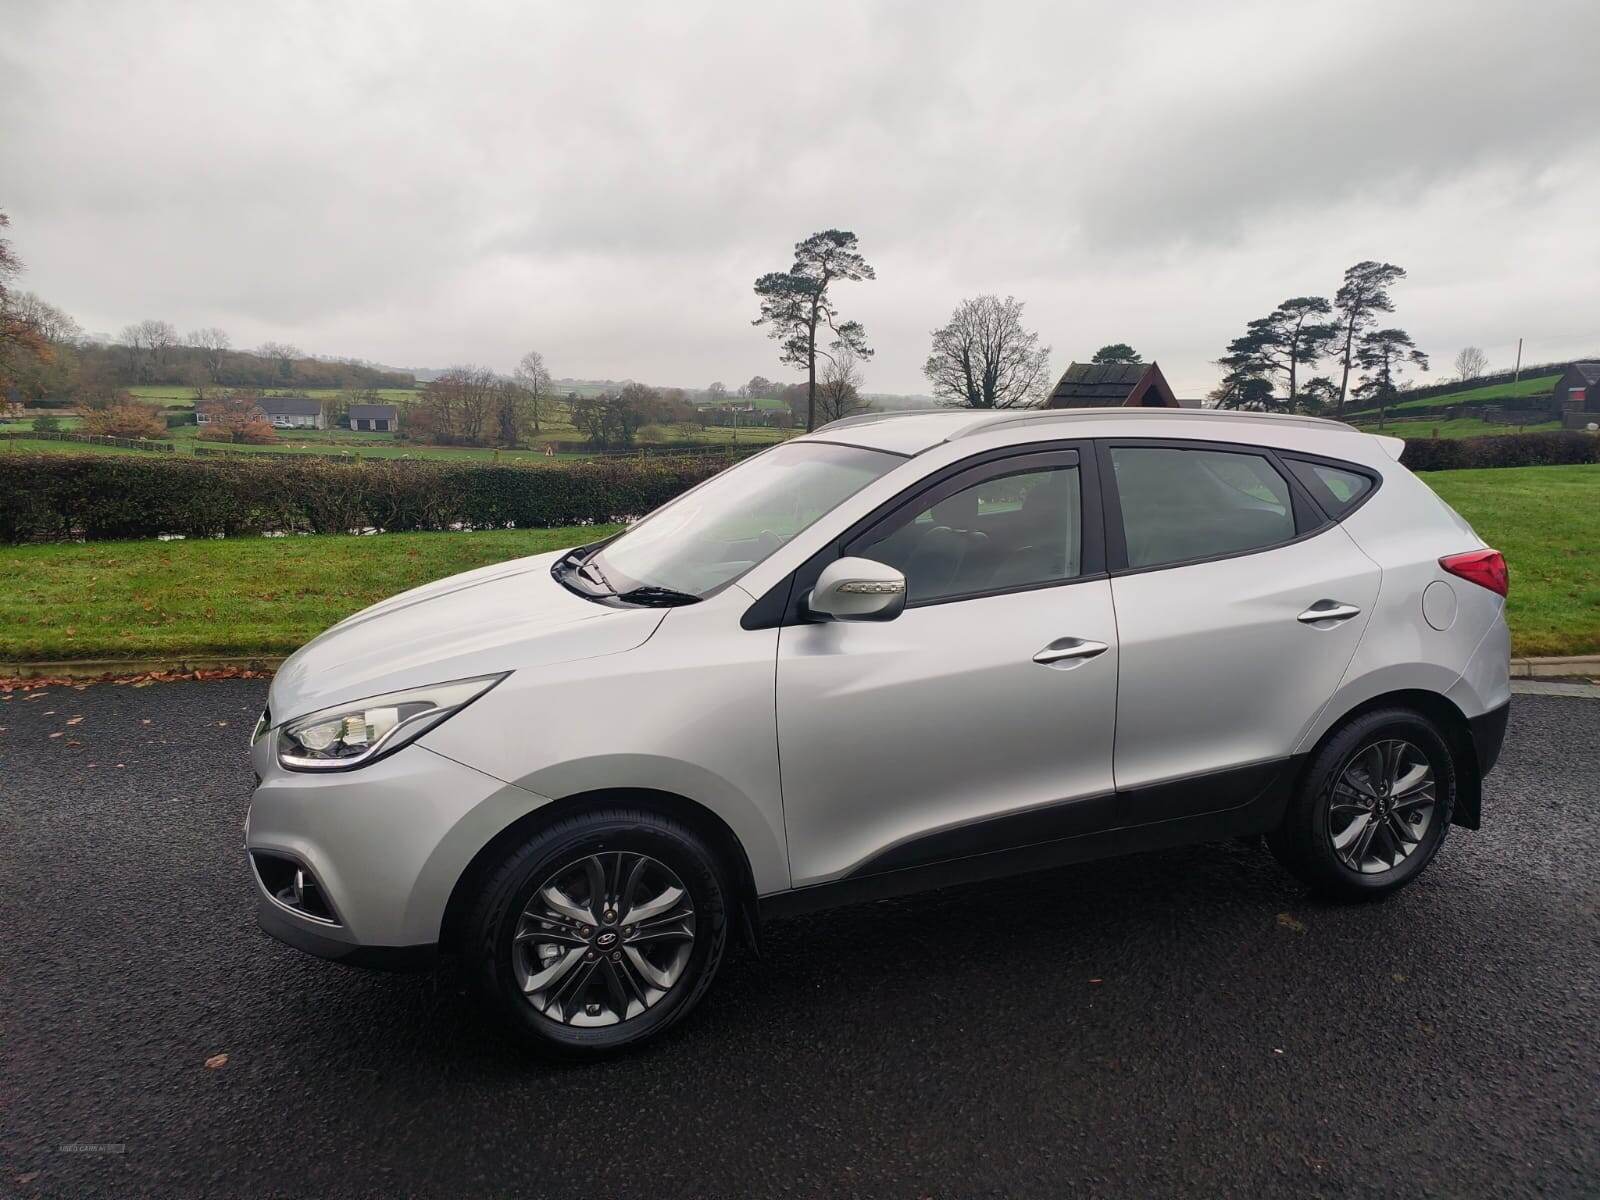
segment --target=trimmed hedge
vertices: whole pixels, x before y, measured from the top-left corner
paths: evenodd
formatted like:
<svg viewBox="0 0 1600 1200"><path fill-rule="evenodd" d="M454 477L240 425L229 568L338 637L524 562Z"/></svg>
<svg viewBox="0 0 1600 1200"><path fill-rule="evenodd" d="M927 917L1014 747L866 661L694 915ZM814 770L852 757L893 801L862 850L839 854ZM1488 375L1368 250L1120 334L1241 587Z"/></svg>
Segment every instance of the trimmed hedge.
<svg viewBox="0 0 1600 1200"><path fill-rule="evenodd" d="M1425 471L1474 468L1600 463L1600 436L1584 432L1566 431L1490 436L1456 439L1419 438L1406 441L1400 461L1413 471Z"/></svg>
<svg viewBox="0 0 1600 1200"><path fill-rule="evenodd" d="M554 467L381 461L353 464L307 460L259 462L244 458L213 459L98 455L12 454L0 456L0 541L125 539L175 535L191 537L233 536L266 533L337 533L369 528L391 531L554 527L620 521L640 516L726 467L727 460L678 459L597 461Z"/></svg>

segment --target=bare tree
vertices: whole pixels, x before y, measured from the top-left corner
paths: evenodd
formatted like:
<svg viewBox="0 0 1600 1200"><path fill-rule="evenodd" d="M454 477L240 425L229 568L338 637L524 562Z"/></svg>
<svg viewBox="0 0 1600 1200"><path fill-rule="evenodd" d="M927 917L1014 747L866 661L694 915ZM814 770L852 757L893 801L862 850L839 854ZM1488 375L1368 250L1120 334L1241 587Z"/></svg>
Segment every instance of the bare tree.
<svg viewBox="0 0 1600 1200"><path fill-rule="evenodd" d="M59 345L70 345L78 343L84 334L81 327L75 319L63 310L31 292L20 292L11 297L11 312L28 324L47 342Z"/></svg>
<svg viewBox="0 0 1600 1200"><path fill-rule="evenodd" d="M1466 381L1478 378L1484 374L1488 364L1487 356L1482 349L1474 346L1467 346L1458 353L1454 361L1454 368L1460 380Z"/></svg>
<svg viewBox="0 0 1600 1200"><path fill-rule="evenodd" d="M130 365L136 380L149 380L166 365L171 351L180 342L176 328L168 322L154 319L147 319L125 326L119 337L120 343L127 348Z"/></svg>
<svg viewBox="0 0 1600 1200"><path fill-rule="evenodd" d="M990 293L962 301L945 326L933 332L932 349L923 369L937 398L947 406L975 408L1013 408L1034 406L1042 401L1049 383L1049 346L1039 347L1039 334L1026 330L1021 322L1024 304L1009 296L1003 301Z"/></svg>
<svg viewBox="0 0 1600 1200"><path fill-rule="evenodd" d="M302 351L292 344L270 341L262 344L255 353L260 357L276 363L280 378L286 382L293 378L293 368L295 361L303 357Z"/></svg>
<svg viewBox="0 0 1600 1200"><path fill-rule="evenodd" d="M516 381L524 394L523 409L531 423L534 436L539 436L542 421L549 419L554 401L551 392L551 377L541 353L531 349L521 359L514 373Z"/></svg>
<svg viewBox="0 0 1600 1200"><path fill-rule="evenodd" d="M836 347L832 356L826 363L816 394L816 417L819 424L824 424L866 411L870 407L859 394L863 379L856 355L847 347Z"/></svg>
<svg viewBox="0 0 1600 1200"><path fill-rule="evenodd" d="M216 327L207 327L189 332L185 343L199 352L201 362L213 383L219 382L224 353L231 347L231 340L225 331Z"/></svg>

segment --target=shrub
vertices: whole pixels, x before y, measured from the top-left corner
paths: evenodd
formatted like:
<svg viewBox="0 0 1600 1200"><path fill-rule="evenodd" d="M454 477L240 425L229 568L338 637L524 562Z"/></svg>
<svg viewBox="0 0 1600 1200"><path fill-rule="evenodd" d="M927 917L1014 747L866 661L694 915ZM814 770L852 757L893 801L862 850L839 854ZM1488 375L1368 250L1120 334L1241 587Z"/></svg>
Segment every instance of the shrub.
<svg viewBox="0 0 1600 1200"><path fill-rule="evenodd" d="M83 416L83 431L89 434L131 439L159 439L166 435L166 427L163 410L160 406L133 401L117 402L105 408L85 410Z"/></svg>
<svg viewBox="0 0 1600 1200"><path fill-rule="evenodd" d="M1600 435L1574 431L1502 435L1460 439L1419 438L1407 441L1400 460L1413 471L1594 463L1600 461Z"/></svg>
<svg viewBox="0 0 1600 1200"><path fill-rule="evenodd" d="M57 432L61 426L60 418L54 415L44 414L35 417L32 422L32 429L36 432Z"/></svg>
<svg viewBox="0 0 1600 1200"><path fill-rule="evenodd" d="M370 527L390 531L553 527L618 521L640 516L728 465L725 459L667 459L587 462L558 467L381 461L346 463L304 458L214 458L17 454L0 457L0 540L145 538L168 534L198 537L256 534L268 531L334 533Z"/></svg>

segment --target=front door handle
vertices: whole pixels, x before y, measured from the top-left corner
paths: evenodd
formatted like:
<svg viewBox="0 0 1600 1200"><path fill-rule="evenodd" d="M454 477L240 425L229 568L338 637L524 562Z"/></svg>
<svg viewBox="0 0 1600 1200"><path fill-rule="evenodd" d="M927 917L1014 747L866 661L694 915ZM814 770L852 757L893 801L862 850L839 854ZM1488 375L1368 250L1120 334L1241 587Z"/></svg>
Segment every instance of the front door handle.
<svg viewBox="0 0 1600 1200"><path fill-rule="evenodd" d="M1306 624L1314 624L1326 621L1345 621L1360 614L1361 610L1359 607L1330 600L1320 600L1298 615L1297 620Z"/></svg>
<svg viewBox="0 0 1600 1200"><path fill-rule="evenodd" d="M1033 656L1033 661L1042 665L1052 665L1065 662L1073 663L1095 657L1105 652L1110 647L1106 643L1065 636L1052 642Z"/></svg>

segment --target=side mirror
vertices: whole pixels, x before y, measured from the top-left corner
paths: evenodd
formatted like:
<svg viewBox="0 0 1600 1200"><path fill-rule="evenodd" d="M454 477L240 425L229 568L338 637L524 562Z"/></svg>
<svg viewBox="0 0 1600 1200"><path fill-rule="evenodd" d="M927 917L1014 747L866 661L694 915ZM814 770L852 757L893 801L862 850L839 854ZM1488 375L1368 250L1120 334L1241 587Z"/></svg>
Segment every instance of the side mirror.
<svg viewBox="0 0 1600 1200"><path fill-rule="evenodd" d="M837 560L824 569L807 599L806 606L813 615L833 620L884 621L895 619L904 609L907 592L906 580L901 572L887 565L865 558L845 557Z"/></svg>

